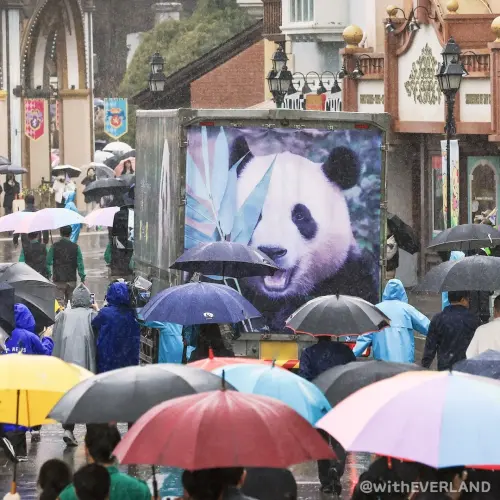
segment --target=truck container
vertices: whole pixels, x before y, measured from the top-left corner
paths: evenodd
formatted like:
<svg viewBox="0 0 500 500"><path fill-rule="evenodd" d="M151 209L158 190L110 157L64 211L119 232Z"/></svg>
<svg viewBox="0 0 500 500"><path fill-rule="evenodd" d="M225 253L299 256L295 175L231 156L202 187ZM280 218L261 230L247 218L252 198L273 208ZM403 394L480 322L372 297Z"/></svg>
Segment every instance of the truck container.
<svg viewBox="0 0 500 500"><path fill-rule="evenodd" d="M247 324L233 346L236 355L271 359L288 368L297 368L301 350L315 339L307 335L290 333L283 329L287 316L302 304L316 296L338 293L360 296L373 302L378 302L385 276L386 204L386 136L391 117L384 113L377 114L284 110L210 110L178 109L137 112L136 144L137 158L134 260L136 273L153 282L153 292L181 283L189 277L169 268L185 250L199 243L218 240L235 241L258 247L279 265L280 271L272 277L229 280L228 284L237 288L263 313L263 318ZM147 339L149 352L154 351L154 334ZM344 336L340 341L351 343L355 340Z"/></svg>

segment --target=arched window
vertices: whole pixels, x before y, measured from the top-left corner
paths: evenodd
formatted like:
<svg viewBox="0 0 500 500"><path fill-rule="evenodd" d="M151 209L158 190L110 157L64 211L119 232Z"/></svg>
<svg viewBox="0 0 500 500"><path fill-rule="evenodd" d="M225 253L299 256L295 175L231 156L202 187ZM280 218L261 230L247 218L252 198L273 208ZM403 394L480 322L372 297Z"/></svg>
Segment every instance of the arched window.
<svg viewBox="0 0 500 500"><path fill-rule="evenodd" d="M468 218L470 223L479 223L488 221L496 226L496 212L498 196L498 189L497 184L499 164L499 159L495 157L489 158L468 157L469 186L468 201L469 213Z"/></svg>

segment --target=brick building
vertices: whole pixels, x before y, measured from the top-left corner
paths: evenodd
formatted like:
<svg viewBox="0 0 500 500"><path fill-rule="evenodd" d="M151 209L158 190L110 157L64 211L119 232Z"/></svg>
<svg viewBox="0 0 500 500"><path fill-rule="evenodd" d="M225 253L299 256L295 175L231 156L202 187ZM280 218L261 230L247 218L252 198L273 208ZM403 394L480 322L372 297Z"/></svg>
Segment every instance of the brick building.
<svg viewBox="0 0 500 500"><path fill-rule="evenodd" d="M187 108L191 107L196 108L214 109L229 108L247 108L263 102L266 98L265 63L265 49L262 37L263 21L260 20L245 30L186 66L168 76L166 82L164 92L156 96L147 89L134 96L133 103L144 109L158 108L164 109Z"/></svg>

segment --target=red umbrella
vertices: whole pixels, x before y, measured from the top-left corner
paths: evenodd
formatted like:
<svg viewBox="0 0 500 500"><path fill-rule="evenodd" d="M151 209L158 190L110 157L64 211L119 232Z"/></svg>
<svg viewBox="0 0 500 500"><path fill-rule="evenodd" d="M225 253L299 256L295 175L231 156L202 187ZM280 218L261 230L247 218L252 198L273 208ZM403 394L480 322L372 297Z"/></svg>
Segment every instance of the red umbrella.
<svg viewBox="0 0 500 500"><path fill-rule="evenodd" d="M189 366L200 368L206 371L212 371L216 369L222 368L228 365L235 364L270 364L272 362L258 359L247 358L241 357L215 357L212 348L209 348L209 357L195 362L189 363Z"/></svg>
<svg viewBox="0 0 500 500"><path fill-rule="evenodd" d="M135 423L116 448L114 454L122 464L137 464L166 465L189 470L236 466L285 468L291 465L313 460L335 458L334 453L316 430L306 420L284 403L268 397L221 390L177 398L158 405L147 412Z"/></svg>

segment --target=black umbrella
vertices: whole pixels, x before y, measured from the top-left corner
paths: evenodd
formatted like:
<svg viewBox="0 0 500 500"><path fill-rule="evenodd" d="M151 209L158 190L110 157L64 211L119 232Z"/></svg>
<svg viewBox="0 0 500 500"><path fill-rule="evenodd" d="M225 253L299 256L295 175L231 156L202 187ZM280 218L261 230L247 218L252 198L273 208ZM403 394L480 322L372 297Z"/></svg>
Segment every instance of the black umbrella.
<svg viewBox="0 0 500 500"><path fill-rule="evenodd" d="M9 164L0 164L0 174L15 174L13 175L23 174L28 172L28 170L23 167L17 165Z"/></svg>
<svg viewBox="0 0 500 500"><path fill-rule="evenodd" d="M80 168L72 166L73 165L61 165L53 167L52 168L52 174L53 176L57 176L63 174L68 175L68 177L74 178L79 177L82 172Z"/></svg>
<svg viewBox="0 0 500 500"><path fill-rule="evenodd" d="M288 469L253 467L246 467L247 474L241 490L246 497L253 498L260 500L289 500L297 498L297 486L296 481L292 473Z"/></svg>
<svg viewBox="0 0 500 500"><path fill-rule="evenodd" d="M444 230L432 240L428 248L436 251L469 250L498 245L500 244L500 231L486 224L463 224Z"/></svg>
<svg viewBox="0 0 500 500"><path fill-rule="evenodd" d="M14 288L9 284L4 282L0 282L0 321L4 321L3 325L7 324L13 326L15 325L14 320L14 314L15 292Z"/></svg>
<svg viewBox="0 0 500 500"><path fill-rule="evenodd" d="M154 365L127 367L100 374L85 380L74 387L63 396L52 410L49 417L65 424L83 423L134 422L149 409L164 401L187 395L221 389L221 378L216 375L201 369L175 364L159 364ZM235 389L226 383L226 388Z"/></svg>
<svg viewBox="0 0 500 500"><path fill-rule="evenodd" d="M445 262L434 267L424 276L422 283L417 286L415 290L436 293L447 291L490 291L500 289L500 257L482 256L472 256L458 260Z"/></svg>
<svg viewBox="0 0 500 500"><path fill-rule="evenodd" d="M96 177L96 179L103 179L114 178L115 176L114 170L103 164L96 164L92 165L92 163L90 166L95 169Z"/></svg>
<svg viewBox="0 0 500 500"><path fill-rule="evenodd" d="M106 179L99 179L87 185L83 192L86 200L93 201L99 201L102 197L107 196L122 195L128 191L130 186L123 180L115 178L110 178Z"/></svg>
<svg viewBox="0 0 500 500"><path fill-rule="evenodd" d="M127 183L128 186L130 187L135 184L135 174L125 174L118 177L117 178Z"/></svg>
<svg viewBox="0 0 500 500"><path fill-rule="evenodd" d="M113 169L117 166L118 166L121 161L136 157L136 150L131 150L127 152L107 159L106 159L104 163L108 166Z"/></svg>
<svg viewBox="0 0 500 500"><path fill-rule="evenodd" d="M453 370L456 371L482 376L499 380L500 378L500 352L492 350L488 350L476 356L460 361L453 366Z"/></svg>
<svg viewBox="0 0 500 500"><path fill-rule="evenodd" d="M388 213L387 218L387 223L388 227L394 236L399 247L403 250L411 254L413 254L420 251L420 242L413 228L400 219L397 215Z"/></svg>
<svg viewBox="0 0 500 500"><path fill-rule="evenodd" d="M210 275L226 277L239 278L255 276L264 276L273 275L278 268L270 258L258 250L249 246L238 243L223 241L201 244L184 252L170 268L193 273L198 272L205 275Z"/></svg>
<svg viewBox="0 0 500 500"><path fill-rule="evenodd" d="M0 165L10 165L11 163L9 159L3 156L0 156Z"/></svg>
<svg viewBox="0 0 500 500"><path fill-rule="evenodd" d="M423 368L415 364L405 363L396 363L372 360L374 361L356 361L341 366L337 366L326 371L316 378L313 382L323 393L333 407L352 394L360 389L378 381L383 380L408 371L423 370Z"/></svg>
<svg viewBox="0 0 500 500"><path fill-rule="evenodd" d="M286 326L298 333L304 333L316 336L333 336L356 335L377 331L390 325L390 319L374 305L360 298L344 295L328 295L313 299L302 306L288 318Z"/></svg>
<svg viewBox="0 0 500 500"><path fill-rule="evenodd" d="M53 324L55 317L55 306L56 286L25 263L0 263L0 283L6 283L13 287L15 291L15 300L26 305L34 316L38 332L45 327Z"/></svg>

